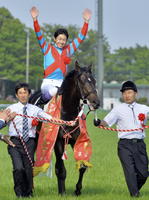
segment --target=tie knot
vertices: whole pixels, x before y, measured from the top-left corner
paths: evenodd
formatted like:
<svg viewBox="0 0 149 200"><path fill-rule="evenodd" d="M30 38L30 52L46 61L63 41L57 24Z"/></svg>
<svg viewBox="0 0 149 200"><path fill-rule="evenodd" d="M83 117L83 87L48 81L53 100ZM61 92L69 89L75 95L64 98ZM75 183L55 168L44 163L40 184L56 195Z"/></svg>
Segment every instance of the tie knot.
<svg viewBox="0 0 149 200"><path fill-rule="evenodd" d="M27 108L27 106L25 106L24 105L23 110L26 110Z"/></svg>
<svg viewBox="0 0 149 200"><path fill-rule="evenodd" d="M23 112L26 116L27 112L26 110L27 108L25 105L23 108Z"/></svg>
<svg viewBox="0 0 149 200"><path fill-rule="evenodd" d="M129 106L132 110L134 106L133 105L129 105Z"/></svg>

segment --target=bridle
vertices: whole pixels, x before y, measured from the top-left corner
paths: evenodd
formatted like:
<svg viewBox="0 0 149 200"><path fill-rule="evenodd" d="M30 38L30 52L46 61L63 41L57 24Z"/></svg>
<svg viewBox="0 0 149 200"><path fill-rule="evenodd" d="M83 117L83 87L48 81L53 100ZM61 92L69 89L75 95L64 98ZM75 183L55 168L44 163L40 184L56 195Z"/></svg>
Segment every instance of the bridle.
<svg viewBox="0 0 149 200"><path fill-rule="evenodd" d="M81 84L79 78L83 73L84 72L86 71L81 71L83 72L78 72L77 77L76 76L77 81L75 83L75 87L74 91L76 94L77 90L77 85L81 95L81 99L83 100L83 105L81 105L81 107L85 104L87 104L87 97L92 93L97 93L97 92L93 87L92 85L92 90L90 91L86 94L84 92L81 86ZM79 111L80 110L80 106L78 107L76 107L78 108L70 112L65 113L67 112L61 110L61 108L59 108L61 112L62 116L64 114L71 114L77 111L78 110ZM90 111L86 114L89 115L87 114L91 111L89 110ZM57 102L56 103L57 105Z"/></svg>
<svg viewBox="0 0 149 200"><path fill-rule="evenodd" d="M77 88L77 86L78 86L81 96L81 97L84 103L85 102L87 101L87 97L92 93L97 93L97 92L93 87L91 84L92 90L90 91L86 94L84 92L81 86L81 84L79 78L82 74L84 71L82 72L78 72L77 78L77 82L75 84L75 92Z"/></svg>

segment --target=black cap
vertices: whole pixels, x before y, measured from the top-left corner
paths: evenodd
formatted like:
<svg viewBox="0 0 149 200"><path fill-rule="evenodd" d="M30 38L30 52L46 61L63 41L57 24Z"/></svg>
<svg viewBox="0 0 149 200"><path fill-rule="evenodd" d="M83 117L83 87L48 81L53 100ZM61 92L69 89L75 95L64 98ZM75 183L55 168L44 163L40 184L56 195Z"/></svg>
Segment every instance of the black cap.
<svg viewBox="0 0 149 200"><path fill-rule="evenodd" d="M137 92L137 88L135 84L134 83L130 81L127 81L123 83L122 88L120 91L123 92L124 90L131 89L135 91L136 92Z"/></svg>

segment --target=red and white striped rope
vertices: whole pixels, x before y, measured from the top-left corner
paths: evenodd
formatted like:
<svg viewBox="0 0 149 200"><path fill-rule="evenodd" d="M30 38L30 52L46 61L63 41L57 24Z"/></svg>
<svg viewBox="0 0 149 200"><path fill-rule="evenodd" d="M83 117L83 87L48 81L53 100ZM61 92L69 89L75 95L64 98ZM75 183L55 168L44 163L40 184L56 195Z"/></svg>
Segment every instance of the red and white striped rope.
<svg viewBox="0 0 149 200"><path fill-rule="evenodd" d="M98 125L99 128L107 130L115 131L124 132L137 131L149 128L149 126L145 126L141 128L135 129L116 129L110 128L99 126Z"/></svg>
<svg viewBox="0 0 149 200"><path fill-rule="evenodd" d="M23 145L25 151L27 155L31 165L32 169L32 174L33 172L33 170L34 166L31 158L28 151L26 146L17 128L16 129L16 125L13 119L12 120L13 124L16 131L19 136L20 139Z"/></svg>
<svg viewBox="0 0 149 200"><path fill-rule="evenodd" d="M17 115L19 116L26 117L38 120L38 121L53 122L63 123L67 125L71 124L69 123L71 122L60 120L56 120L50 119L50 120L48 119L36 117L26 115L18 114ZM13 124L16 131L19 136L20 139L23 145L25 151L27 155L31 165L32 169L32 175L33 173L34 166L31 158L28 151L26 146L19 132L13 119L12 120ZM76 122L83 113L83 109L82 107L78 115L74 121ZM68 135L70 134L69 132ZM66 138L65 139L66 141Z"/></svg>
<svg viewBox="0 0 149 200"><path fill-rule="evenodd" d="M27 115L17 114L19 116L26 117L38 120L38 121L51 122L55 122L62 123L68 125L70 125L70 122L69 121L59 120L50 119L50 120L45 118L35 117ZM78 115L74 121L76 122L83 113L83 109L82 107Z"/></svg>
<svg viewBox="0 0 149 200"><path fill-rule="evenodd" d="M61 120L57 120L51 119L50 120L45 118L35 117L27 115L17 114L19 116L26 117L38 120L39 121L49 122L53 122L62 123L68 125L70 124L70 122Z"/></svg>
<svg viewBox="0 0 149 200"><path fill-rule="evenodd" d="M81 108L81 109L78 115L74 121L76 122L79 118L79 116L80 118L83 113L84 106L82 107Z"/></svg>

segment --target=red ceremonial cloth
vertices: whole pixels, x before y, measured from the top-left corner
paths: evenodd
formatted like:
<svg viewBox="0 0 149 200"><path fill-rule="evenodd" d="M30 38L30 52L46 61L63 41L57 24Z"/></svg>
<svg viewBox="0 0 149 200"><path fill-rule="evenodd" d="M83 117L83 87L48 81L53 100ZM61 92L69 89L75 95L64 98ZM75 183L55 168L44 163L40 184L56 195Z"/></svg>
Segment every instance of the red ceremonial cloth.
<svg viewBox="0 0 149 200"><path fill-rule="evenodd" d="M41 172L46 172L46 171L50 165L50 161L56 138L57 138L57 134L59 129L59 125L55 125L55 124L49 122L47 123L43 122L39 136L37 149L36 160L34 166L34 176L38 175L40 171ZM60 118L60 109L59 109L61 106L61 96L58 96L55 103L55 95L50 102L49 106L48 107L47 113L53 117Z"/></svg>
<svg viewBox="0 0 149 200"><path fill-rule="evenodd" d="M85 119L85 115L83 114L81 118L79 118L80 132L80 134L75 144L74 149L74 156L77 163L76 162L76 167L79 171L80 168L85 166L88 169L93 167L89 162L92 152L91 139L90 141L89 135L87 131L86 122L86 120L82 120ZM82 118L83 116L83 119Z"/></svg>
<svg viewBox="0 0 149 200"><path fill-rule="evenodd" d="M50 165L50 161L52 153L57 136L59 128L59 125L55 125L51 123L47 123L43 122L39 137L37 149L36 159L34 167L34 176L38 175L40 171L41 172L46 172L46 171ZM87 167L87 168L91 168L93 166L92 165L88 163L92 152L91 142L86 128L86 121L79 118L79 122L80 134L78 138L74 147L74 156L77 162L76 167L78 169L80 169L83 165ZM56 102L55 101L55 97L53 97L48 107L48 109L47 113L56 118L60 118L60 114L61 102L61 96L58 96ZM85 118L84 114L83 113L83 118Z"/></svg>
<svg viewBox="0 0 149 200"><path fill-rule="evenodd" d="M87 160L85 161L89 162L91 154L92 154L92 148L90 139L87 131L86 124L86 120L82 120L85 119L85 115L84 114L82 115L83 119L81 117L79 120L80 130L80 134L76 142L74 149L74 156L77 163L80 160Z"/></svg>

